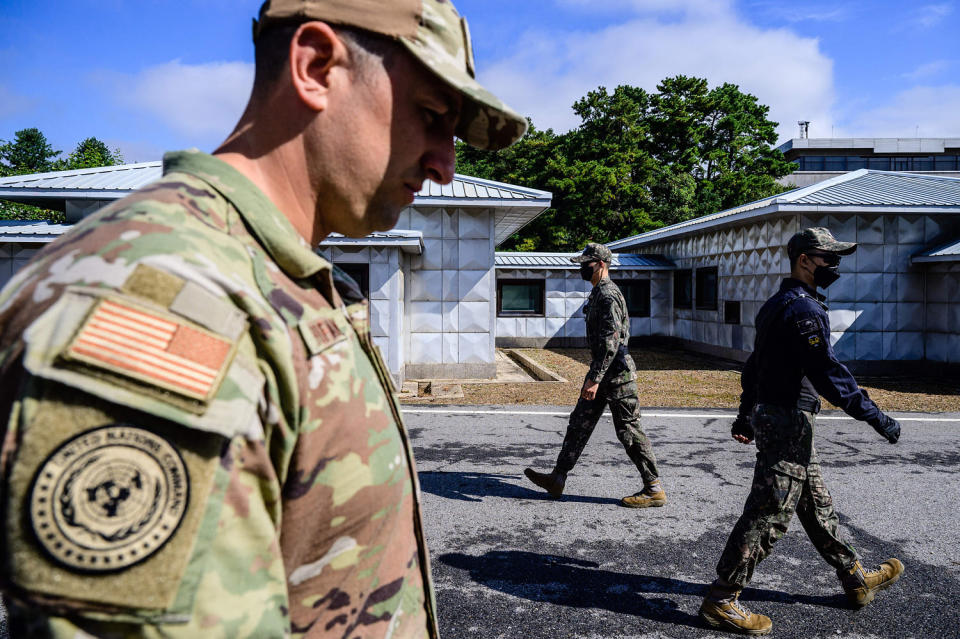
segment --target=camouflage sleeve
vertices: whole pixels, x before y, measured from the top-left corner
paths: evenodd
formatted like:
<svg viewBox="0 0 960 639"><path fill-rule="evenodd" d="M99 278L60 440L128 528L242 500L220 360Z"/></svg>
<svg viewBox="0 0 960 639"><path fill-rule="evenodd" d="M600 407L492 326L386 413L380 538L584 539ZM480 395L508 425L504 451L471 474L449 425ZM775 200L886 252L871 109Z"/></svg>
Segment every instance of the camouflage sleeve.
<svg viewBox="0 0 960 639"><path fill-rule="evenodd" d="M592 347L593 356L587 378L597 383L602 381L615 358L622 342L621 335L621 329L624 319L623 309L613 296L604 296L596 302L601 305L596 342Z"/></svg>
<svg viewBox="0 0 960 639"><path fill-rule="evenodd" d="M113 312L117 335L131 313L138 312L144 340L154 339L163 321L178 322L179 340L197 330L191 345L214 355L206 364L216 366L216 348L215 334L181 318L149 309L113 291L68 289L58 302L34 323L23 339L27 346L21 364L5 371L24 380L8 424L18 430L16 446L4 446L10 465L6 489L11 498L4 516L9 547L17 552L8 577L17 587L10 605L10 624L16 636L76 637L80 636L173 637L282 636L289 631L285 572L278 546L278 482L268 455L258 407L264 376L258 369L253 343L245 332L220 342L232 341L230 357L223 359L206 397L173 392L168 382L203 381L197 374L174 377L146 368L133 384L127 362L87 348L108 320L105 308ZM199 372L198 358L182 350L183 365Z"/></svg>

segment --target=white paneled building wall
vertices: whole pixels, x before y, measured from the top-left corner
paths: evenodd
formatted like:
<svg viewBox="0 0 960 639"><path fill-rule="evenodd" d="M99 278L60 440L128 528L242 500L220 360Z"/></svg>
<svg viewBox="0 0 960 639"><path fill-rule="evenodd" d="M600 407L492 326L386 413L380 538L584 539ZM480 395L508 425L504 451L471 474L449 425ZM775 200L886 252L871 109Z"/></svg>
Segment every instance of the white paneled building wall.
<svg viewBox="0 0 960 639"><path fill-rule="evenodd" d="M575 264L565 268L507 268L502 266L497 269L497 280L501 282L543 282L543 301L542 312L529 316L517 317L501 312L496 319L496 344L503 347L583 347L586 343L586 332L583 308L592 288L591 284L581 279ZM614 281L648 281L649 285L648 313L631 316L631 336L671 335L671 277L667 266L660 265L656 270L624 269L613 268L609 274ZM568 260L569 256L557 254L557 260Z"/></svg>
<svg viewBox="0 0 960 639"><path fill-rule="evenodd" d="M840 361L865 363L928 360L960 364L960 268L954 264L927 268L911 262L912 257L960 232L960 218L954 216L906 215L824 215L805 213L751 223L631 249L670 256L680 270L719 267L719 302L715 310L673 309L673 335L690 342L719 347L721 353L742 359L753 349L755 316L763 302L771 296L790 272L785 243L802 227L827 226L838 240L858 242L857 252L842 259L840 279L825 291L829 311L834 349ZM740 325L727 324L722 312L726 301L740 302Z"/></svg>
<svg viewBox="0 0 960 639"><path fill-rule="evenodd" d="M413 378L457 377L466 378L493 377L496 371L494 352L494 218L492 209L443 208L409 208L409 229L423 233L424 252L411 258L407 269L409 283L403 299L409 308L409 325L406 340L410 344L405 376Z"/></svg>

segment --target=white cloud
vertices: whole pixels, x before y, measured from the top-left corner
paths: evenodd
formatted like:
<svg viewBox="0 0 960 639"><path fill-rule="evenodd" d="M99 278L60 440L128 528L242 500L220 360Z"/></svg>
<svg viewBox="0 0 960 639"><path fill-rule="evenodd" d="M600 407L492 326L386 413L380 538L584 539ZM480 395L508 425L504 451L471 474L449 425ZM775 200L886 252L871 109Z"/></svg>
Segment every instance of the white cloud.
<svg viewBox="0 0 960 639"><path fill-rule="evenodd" d="M902 77L914 81L925 79L939 74L951 67L955 61L941 59L922 64L917 67L912 71L902 74Z"/></svg>
<svg viewBox="0 0 960 639"><path fill-rule="evenodd" d="M131 109L159 120L175 132L192 140L205 141L222 139L228 134L240 116L248 98L253 80L253 64L237 62L214 62L195 65L184 64L176 60L167 63L147 68L133 75L115 81L115 89L119 102Z"/></svg>
<svg viewBox="0 0 960 639"><path fill-rule="evenodd" d="M661 19L657 16L635 17L598 31L528 31L512 49L515 53L481 70L481 81L521 112L532 117L538 127L565 131L579 124L570 106L589 91L601 85L610 89L620 84L631 84L653 91L661 79L680 74L704 77L713 85L730 81L771 107L770 118L781 123L778 132L782 139L796 137L796 120L814 120L819 130L832 124L831 110L834 99L832 61L820 51L818 40L801 37L787 29L762 29L745 22L730 10L702 14L691 9L706 3L701 0L683 0L682 5L690 9L678 19ZM639 1L612 0L606 4L659 6L669 4L664 0ZM585 0L560 0L568 5Z"/></svg>
<svg viewBox="0 0 960 639"><path fill-rule="evenodd" d="M843 136L882 137L913 137L919 132L919 137L960 137L960 85L948 85L915 87L896 94L887 103L866 108L857 114L855 122L849 123L843 127Z"/></svg>
<svg viewBox="0 0 960 639"><path fill-rule="evenodd" d="M913 24L921 28L929 28L935 26L952 13L953 7L953 3L940 3L921 6L914 11Z"/></svg>
<svg viewBox="0 0 960 639"><path fill-rule="evenodd" d="M701 16L722 14L729 12L732 6L732 0L557 0L557 4L563 7L576 8L585 8L591 12L610 13L618 13L627 11L637 14L669 14L682 13Z"/></svg>
<svg viewBox="0 0 960 639"><path fill-rule="evenodd" d="M793 23L804 22L837 22L845 20L851 16L851 6L837 7L833 5L821 5L805 4L798 6L792 3L786 6L776 2L758 2L753 4L765 14L771 17Z"/></svg>

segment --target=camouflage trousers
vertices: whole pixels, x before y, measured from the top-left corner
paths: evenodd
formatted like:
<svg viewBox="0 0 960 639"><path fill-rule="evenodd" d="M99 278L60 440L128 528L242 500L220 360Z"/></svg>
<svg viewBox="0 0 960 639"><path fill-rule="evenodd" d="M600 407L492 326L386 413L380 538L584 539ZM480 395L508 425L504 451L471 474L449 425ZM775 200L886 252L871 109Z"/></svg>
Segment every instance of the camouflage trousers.
<svg viewBox="0 0 960 639"><path fill-rule="evenodd" d="M572 470L584 449L600 418L606 405L609 404L617 437L623 445L629 457L637 467L645 483L649 483L658 478L659 474L651 442L641 428L636 382L632 381L625 384L605 387L602 383L595 399L590 401L580 398L570 417L566 435L554 470L567 474Z"/></svg>
<svg viewBox="0 0 960 639"><path fill-rule="evenodd" d="M848 569L859 557L851 545L840 538L838 530L839 521L821 472L820 462L813 444L815 418L813 414L783 407L759 404L752 417L758 451L752 487L743 511L728 540L717 566L718 577L729 584L744 587L751 579L756 565L770 554L773 546L786 532L795 512L814 546L827 563L837 569Z"/></svg>

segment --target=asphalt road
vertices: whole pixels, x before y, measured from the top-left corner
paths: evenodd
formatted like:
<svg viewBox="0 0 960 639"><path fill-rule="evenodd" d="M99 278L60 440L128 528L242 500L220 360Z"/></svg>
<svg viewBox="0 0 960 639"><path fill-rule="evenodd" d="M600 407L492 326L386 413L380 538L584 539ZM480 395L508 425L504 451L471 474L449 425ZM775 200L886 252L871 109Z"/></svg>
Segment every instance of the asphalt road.
<svg viewBox="0 0 960 639"><path fill-rule="evenodd" d="M526 465L550 471L561 443L569 407L409 407L405 412L417 456L442 632L445 638L518 639L676 637L723 637L699 624L696 613L723 546L749 491L755 448L735 443L728 435L732 414L713 410L645 409L643 427L653 442L670 503L661 509L633 510L619 507L618 498L641 489L639 476L616 439L609 415L601 420L560 501L550 500L521 475ZM960 414L904 415L902 441L891 446L865 424L828 412L819 419L816 443L845 534L860 551L868 568L893 555L907 566L902 580L861 611L848 609L833 570L819 557L797 521L762 564L742 598L751 609L772 616L775 637L960 637Z"/></svg>

